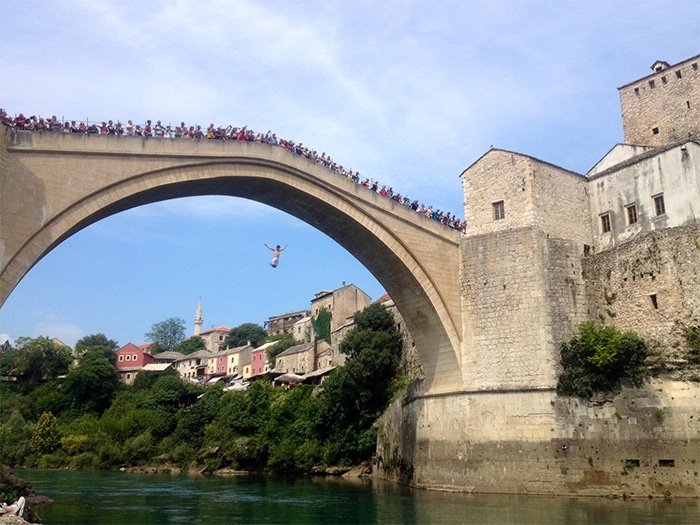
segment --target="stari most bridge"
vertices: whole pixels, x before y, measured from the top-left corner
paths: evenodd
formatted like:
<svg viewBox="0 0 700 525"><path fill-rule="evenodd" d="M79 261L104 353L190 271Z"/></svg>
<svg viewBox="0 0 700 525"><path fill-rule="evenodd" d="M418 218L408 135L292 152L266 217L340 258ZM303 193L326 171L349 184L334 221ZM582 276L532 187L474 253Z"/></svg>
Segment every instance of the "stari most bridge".
<svg viewBox="0 0 700 525"><path fill-rule="evenodd" d="M251 142L171 139L15 131L0 125L0 306L18 283L39 260L71 235L106 217L137 206L180 197L207 195L226 195L255 200L295 216L338 242L370 271L394 300L415 342L426 377L425 389L434 392L458 389L463 385L460 361L462 330L459 278L459 232L415 212L284 148Z"/></svg>

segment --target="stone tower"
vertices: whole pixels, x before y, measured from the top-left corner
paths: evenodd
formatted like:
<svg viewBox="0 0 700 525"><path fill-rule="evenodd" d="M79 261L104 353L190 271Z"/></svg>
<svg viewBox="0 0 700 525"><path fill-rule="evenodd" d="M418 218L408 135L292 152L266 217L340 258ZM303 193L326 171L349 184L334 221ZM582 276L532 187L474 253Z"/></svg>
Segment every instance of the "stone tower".
<svg viewBox="0 0 700 525"><path fill-rule="evenodd" d="M203 325L202 306L201 300L200 298L198 305L194 322L194 335L199 337Z"/></svg>
<svg viewBox="0 0 700 525"><path fill-rule="evenodd" d="M658 60L651 66L653 73L619 88L625 141L629 144L659 147L689 139L700 140L700 55L698 55L674 65Z"/></svg>

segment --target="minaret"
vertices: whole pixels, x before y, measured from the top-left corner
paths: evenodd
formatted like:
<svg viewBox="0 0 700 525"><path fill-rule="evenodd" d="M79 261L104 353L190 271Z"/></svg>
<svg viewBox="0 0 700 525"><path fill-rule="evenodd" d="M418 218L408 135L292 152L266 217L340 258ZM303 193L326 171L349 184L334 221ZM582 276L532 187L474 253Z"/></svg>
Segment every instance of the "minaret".
<svg viewBox="0 0 700 525"><path fill-rule="evenodd" d="M201 298L198 304L196 315L194 322L194 336L200 336L202 325L203 327L202 307Z"/></svg>

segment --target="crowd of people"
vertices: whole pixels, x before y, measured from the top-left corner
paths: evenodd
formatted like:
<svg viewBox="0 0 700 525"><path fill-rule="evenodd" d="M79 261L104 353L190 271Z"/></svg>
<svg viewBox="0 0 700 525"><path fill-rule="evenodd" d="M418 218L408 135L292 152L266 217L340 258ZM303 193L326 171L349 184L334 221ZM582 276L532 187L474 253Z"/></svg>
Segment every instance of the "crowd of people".
<svg viewBox="0 0 700 525"><path fill-rule="evenodd" d="M284 148L294 154L302 156L346 178L396 202L401 205L418 213L462 232L466 231L466 222L448 212L425 205L417 200L401 194L375 180L361 177L359 171L354 171L336 163L324 152L320 153L293 141L279 138L270 131L266 133L256 133L245 126L241 127L228 126L222 127L211 124L205 129L198 125L187 126L184 121L174 127L170 124L164 125L159 119L154 123L148 119L145 124L134 124L131 119L124 124L119 121L96 122L76 121L63 121L54 116L47 118L32 116L26 117L21 113L15 117L9 116L4 110L0 109L3 124L14 129L30 131L74 133L101 135L120 135L161 138L205 140L231 140L261 143Z"/></svg>

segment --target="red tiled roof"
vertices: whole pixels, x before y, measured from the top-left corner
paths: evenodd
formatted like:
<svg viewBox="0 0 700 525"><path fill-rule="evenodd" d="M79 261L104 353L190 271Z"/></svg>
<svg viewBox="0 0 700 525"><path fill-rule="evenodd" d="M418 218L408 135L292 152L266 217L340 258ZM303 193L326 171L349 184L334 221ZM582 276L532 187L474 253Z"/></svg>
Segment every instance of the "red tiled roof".
<svg viewBox="0 0 700 525"><path fill-rule="evenodd" d="M391 299L389 294L386 293L374 301L376 303L381 303L387 301Z"/></svg>
<svg viewBox="0 0 700 525"><path fill-rule="evenodd" d="M132 352L135 350L141 350L141 348L140 348L135 345L131 343L127 343L126 345L118 349L117 352L119 352L125 350Z"/></svg>
<svg viewBox="0 0 700 525"><path fill-rule="evenodd" d="M200 336L204 334L206 334L218 331L219 332L228 332L231 330L225 326L221 326L221 327L209 329L200 333Z"/></svg>

